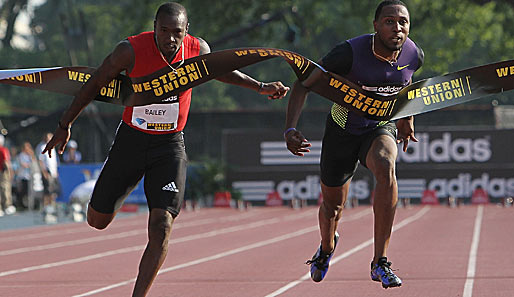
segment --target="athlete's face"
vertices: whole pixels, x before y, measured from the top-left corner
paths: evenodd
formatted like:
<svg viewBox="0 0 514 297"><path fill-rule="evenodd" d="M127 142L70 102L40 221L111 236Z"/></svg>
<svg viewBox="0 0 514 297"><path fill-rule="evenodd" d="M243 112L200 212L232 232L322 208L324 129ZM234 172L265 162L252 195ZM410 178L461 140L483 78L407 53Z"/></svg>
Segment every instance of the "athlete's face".
<svg viewBox="0 0 514 297"><path fill-rule="evenodd" d="M186 14L182 13L175 15L170 15L162 12L154 22L154 30L156 38L156 42L158 47L161 52L165 57L170 58L177 52L181 45L187 33L188 27L188 22Z"/></svg>
<svg viewBox="0 0 514 297"><path fill-rule="evenodd" d="M391 51L400 50L406 40L409 33L410 23L409 11L403 5L390 5L383 7L378 19L374 21L374 28L379 41L381 42L384 47Z"/></svg>

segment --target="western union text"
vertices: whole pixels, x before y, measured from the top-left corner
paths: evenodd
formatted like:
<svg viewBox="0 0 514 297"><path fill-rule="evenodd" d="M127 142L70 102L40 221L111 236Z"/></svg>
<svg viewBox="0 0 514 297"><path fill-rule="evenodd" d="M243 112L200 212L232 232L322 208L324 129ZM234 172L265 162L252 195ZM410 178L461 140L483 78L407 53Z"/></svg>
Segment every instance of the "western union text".
<svg viewBox="0 0 514 297"><path fill-rule="evenodd" d="M154 92L155 96L159 97L166 93L168 93L180 87L202 78L202 75L196 63L190 64L180 68L176 69L176 74L173 72L169 72L152 80L140 83L133 83L132 86L135 93L140 93L150 91Z"/></svg>
<svg viewBox="0 0 514 297"><path fill-rule="evenodd" d="M111 98L119 98L119 87L120 83L119 81L115 79L110 82L107 86L103 87L100 91L100 95ZM91 74L90 73L86 73L75 71L70 71L69 69L68 74L68 79L71 81L77 81L82 83L86 83L91 76Z"/></svg>
<svg viewBox="0 0 514 297"><path fill-rule="evenodd" d="M18 76L10 77L8 79L17 81L22 82L30 83L41 84L41 73L39 72L35 73L34 73L22 75Z"/></svg>
<svg viewBox="0 0 514 297"><path fill-rule="evenodd" d="M147 129L152 130L173 130L175 127L174 123L147 123Z"/></svg>
<svg viewBox="0 0 514 297"><path fill-rule="evenodd" d="M388 110L391 106L393 101L383 101L372 98L366 95L361 93L348 85L333 78L331 78L329 84L330 86L339 90L345 94L344 98L344 102L351 105L361 111L374 116L386 116Z"/></svg>
<svg viewBox="0 0 514 297"><path fill-rule="evenodd" d="M240 57L241 56L243 56L257 54L262 57L271 56L281 56L286 58L293 62L296 66L300 68L305 64L305 60L302 56L294 54L293 53L281 50L271 49L252 49L248 50L243 50L235 51L236 55Z"/></svg>
<svg viewBox="0 0 514 297"><path fill-rule="evenodd" d="M462 97L466 95L464 86L461 78L451 80L423 87L414 89L408 91L408 100L410 100L418 98L422 98L425 105L429 105L438 103L453 99Z"/></svg>
<svg viewBox="0 0 514 297"><path fill-rule="evenodd" d="M500 68L496 69L497 74L499 78L505 77L508 76L513 76L514 74L514 64L513 66L505 67Z"/></svg>

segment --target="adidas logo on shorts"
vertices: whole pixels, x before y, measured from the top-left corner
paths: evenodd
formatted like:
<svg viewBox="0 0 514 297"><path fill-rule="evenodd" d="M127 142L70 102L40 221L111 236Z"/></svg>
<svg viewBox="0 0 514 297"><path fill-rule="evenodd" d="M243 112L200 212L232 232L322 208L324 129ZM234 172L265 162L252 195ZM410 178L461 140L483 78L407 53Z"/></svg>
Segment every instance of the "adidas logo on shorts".
<svg viewBox="0 0 514 297"><path fill-rule="evenodd" d="M174 182L170 182L170 183L166 185L163 187L162 188L163 191L178 192L179 192L179 191Z"/></svg>

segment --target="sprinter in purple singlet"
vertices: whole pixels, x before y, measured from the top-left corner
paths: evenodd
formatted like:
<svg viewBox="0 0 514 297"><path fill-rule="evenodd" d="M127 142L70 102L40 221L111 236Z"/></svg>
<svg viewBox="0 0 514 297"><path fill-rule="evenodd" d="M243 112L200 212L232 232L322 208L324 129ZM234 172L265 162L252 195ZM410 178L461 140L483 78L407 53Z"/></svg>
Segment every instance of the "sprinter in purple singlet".
<svg viewBox="0 0 514 297"><path fill-rule="evenodd" d="M310 266L311 278L317 283L325 277L339 237L337 228L348 193L350 182L359 162L373 173L377 181L373 205L375 219L374 224L374 253L371 265L371 279L381 283L384 288L401 286L402 280L395 275L387 258L387 249L390 239L397 201L397 183L395 173L395 162L397 155L397 143L402 142L405 151L410 140L415 141L413 117L401 119L395 123L370 120L338 104L334 104L328 116L322 144L321 163L321 185L323 201L319 209L319 222L321 238L321 244L311 260L306 261ZM395 94L411 82L413 73L423 64L423 51L408 37L410 24L409 12L405 4L397 0L387 0L381 2L376 10L374 24L375 33L363 35L338 44L319 62L322 67L331 72L338 74L359 85L365 90L384 95ZM296 81L289 100L284 136L289 150L295 155L302 156L309 151L310 144L299 130L295 129L309 88L323 73L318 68L303 82Z"/></svg>

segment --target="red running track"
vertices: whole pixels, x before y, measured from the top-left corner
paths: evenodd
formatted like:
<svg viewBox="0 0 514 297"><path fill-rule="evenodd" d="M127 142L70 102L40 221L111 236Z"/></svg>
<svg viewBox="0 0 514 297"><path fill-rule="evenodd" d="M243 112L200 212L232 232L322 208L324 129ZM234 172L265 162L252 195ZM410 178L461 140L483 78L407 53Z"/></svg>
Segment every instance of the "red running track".
<svg viewBox="0 0 514 297"><path fill-rule="evenodd" d="M260 297L283 296L374 296L427 297L456 296L469 297L514 296L514 274L512 257L514 253L514 209L489 205L452 208L442 206L398 208L389 254L393 267L404 282L403 287L384 290L379 283L372 282L369 277L369 266L372 255L372 226L373 218L371 208L362 206L352 209L345 209L339 231L342 237L333 259L327 276L321 284L312 282L307 273L309 267L303 264L316 250L320 241L317 224L317 208L311 207L295 210L280 207L268 208L254 208L247 211L228 209L204 209L192 212L183 212L175 222L168 256L148 296L213 297L217 296ZM146 243L146 214L116 219L105 231L94 231L84 223L66 224L5 231L0 232L0 296L130 296L141 255Z"/></svg>

